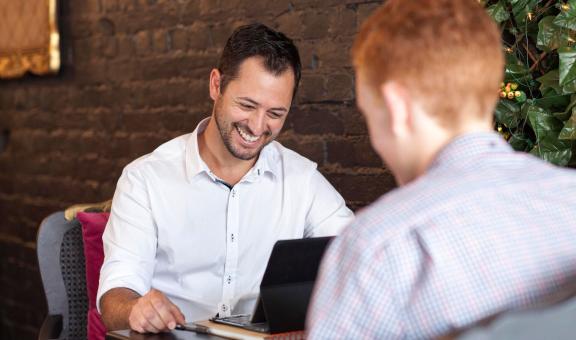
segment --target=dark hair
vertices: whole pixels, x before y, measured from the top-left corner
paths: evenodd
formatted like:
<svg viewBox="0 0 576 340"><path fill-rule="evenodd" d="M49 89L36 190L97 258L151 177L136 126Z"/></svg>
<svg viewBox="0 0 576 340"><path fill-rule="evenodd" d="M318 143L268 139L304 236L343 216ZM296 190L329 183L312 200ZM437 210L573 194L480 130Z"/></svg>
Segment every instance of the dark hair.
<svg viewBox="0 0 576 340"><path fill-rule="evenodd" d="M293 41L282 33L274 30L262 24L255 23L238 27L232 34L228 40L224 48L219 61L218 69L221 74L220 92L223 92L229 82L237 77L238 69L240 65L245 59L256 56L264 58L264 67L269 71L275 75L281 74L290 66L294 72L295 80L293 96L295 96L301 75L301 64L298 50Z"/></svg>

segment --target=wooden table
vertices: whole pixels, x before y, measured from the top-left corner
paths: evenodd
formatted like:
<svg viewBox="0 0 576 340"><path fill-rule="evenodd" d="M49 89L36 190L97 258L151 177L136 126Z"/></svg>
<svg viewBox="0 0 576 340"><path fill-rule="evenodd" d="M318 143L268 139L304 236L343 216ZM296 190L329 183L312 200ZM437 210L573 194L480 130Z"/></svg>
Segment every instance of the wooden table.
<svg viewBox="0 0 576 340"><path fill-rule="evenodd" d="M200 334L188 331L174 330L170 332L155 334L143 334L136 332L128 330L121 330L119 331L114 331L108 332L106 336L106 340L128 340L126 339L135 340L222 340L223 338L211 335Z"/></svg>

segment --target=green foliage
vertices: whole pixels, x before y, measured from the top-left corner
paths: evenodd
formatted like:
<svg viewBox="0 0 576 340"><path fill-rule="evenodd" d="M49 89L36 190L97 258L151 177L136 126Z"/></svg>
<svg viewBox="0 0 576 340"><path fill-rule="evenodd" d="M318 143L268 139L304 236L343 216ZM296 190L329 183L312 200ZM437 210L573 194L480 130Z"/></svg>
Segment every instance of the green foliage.
<svg viewBox="0 0 576 340"><path fill-rule="evenodd" d="M495 111L496 128L507 139L514 149L532 153L552 163L563 166L576 166L576 0L561 1L553 0L480 0L485 6L488 13L501 27L506 58L505 83L500 90L504 98L500 99Z"/></svg>

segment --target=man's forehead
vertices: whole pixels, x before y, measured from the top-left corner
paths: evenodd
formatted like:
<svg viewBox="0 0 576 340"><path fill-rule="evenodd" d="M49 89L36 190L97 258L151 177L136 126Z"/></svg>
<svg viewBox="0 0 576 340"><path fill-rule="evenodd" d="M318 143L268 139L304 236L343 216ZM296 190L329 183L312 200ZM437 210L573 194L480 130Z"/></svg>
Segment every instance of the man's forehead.
<svg viewBox="0 0 576 340"><path fill-rule="evenodd" d="M294 83L293 71L292 73L288 67L288 73L284 72L278 75L265 69L263 65L260 61L252 59L253 60L247 60L240 67L238 71L237 77L231 80L224 91L232 90L231 95L235 98L246 97L260 103L270 99L286 101L290 102L292 98Z"/></svg>
<svg viewBox="0 0 576 340"><path fill-rule="evenodd" d="M294 80L294 73L290 65L287 64L281 72L279 73L270 70L266 67L264 58L260 56L254 56L245 59L239 64L237 74L237 78L245 76L254 75L254 71L260 74L266 74L278 78L283 77L287 75L287 73L291 74Z"/></svg>

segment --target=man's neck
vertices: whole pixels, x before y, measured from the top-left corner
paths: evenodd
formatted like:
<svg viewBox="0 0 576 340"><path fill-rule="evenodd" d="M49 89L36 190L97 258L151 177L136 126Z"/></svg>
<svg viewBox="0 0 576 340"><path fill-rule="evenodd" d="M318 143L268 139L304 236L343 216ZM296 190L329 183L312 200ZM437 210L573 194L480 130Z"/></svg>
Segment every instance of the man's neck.
<svg viewBox="0 0 576 340"><path fill-rule="evenodd" d="M429 143L428 154L423 158L424 160L419 169L419 175L422 175L436 158L437 158L439 153L449 144L455 139L460 136L471 133L486 132L492 131L492 127L488 121L470 121L454 129L449 129L445 130Z"/></svg>
<svg viewBox="0 0 576 340"><path fill-rule="evenodd" d="M203 132L198 134L198 143L200 156L212 172L220 179L233 186L241 180L250 169L254 166L256 159L248 160L242 160L235 157L229 152L222 139L214 118L212 116L206 128Z"/></svg>
<svg viewBox="0 0 576 340"><path fill-rule="evenodd" d="M432 163L437 157L440 152L457 137L465 134L477 132L489 132L493 130L489 121L470 121L456 128L449 128L447 129L435 124L425 124L425 130L420 131L417 135L420 139L414 142L419 146L416 151L418 154L414 159L414 163L407 169L396 172L401 175L395 177L399 185L404 185L425 174Z"/></svg>

